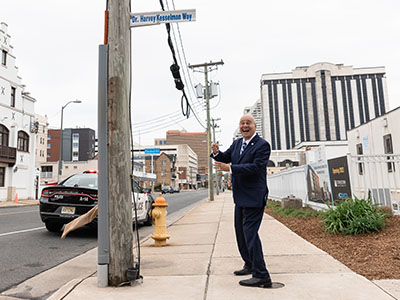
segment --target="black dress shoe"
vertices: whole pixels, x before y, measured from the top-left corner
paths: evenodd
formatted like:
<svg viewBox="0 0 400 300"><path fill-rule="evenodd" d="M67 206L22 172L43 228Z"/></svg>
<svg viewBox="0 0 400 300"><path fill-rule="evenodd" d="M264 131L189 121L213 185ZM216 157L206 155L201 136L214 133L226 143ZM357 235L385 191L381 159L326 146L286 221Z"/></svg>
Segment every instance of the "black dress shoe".
<svg viewBox="0 0 400 300"><path fill-rule="evenodd" d="M252 274L252 270L249 268L245 266L240 270L237 270L233 272L235 275L240 276Z"/></svg>
<svg viewBox="0 0 400 300"><path fill-rule="evenodd" d="M270 288L272 287L272 283L271 279L263 279L252 277L252 278L244 280L239 281L239 284L243 286L255 287L266 288Z"/></svg>

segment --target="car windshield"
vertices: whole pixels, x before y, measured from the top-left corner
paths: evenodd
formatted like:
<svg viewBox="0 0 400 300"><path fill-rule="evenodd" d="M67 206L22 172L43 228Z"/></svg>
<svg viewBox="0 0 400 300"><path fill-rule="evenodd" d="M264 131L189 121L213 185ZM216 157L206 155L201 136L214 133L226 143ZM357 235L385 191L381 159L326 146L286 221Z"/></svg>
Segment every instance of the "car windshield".
<svg viewBox="0 0 400 300"><path fill-rule="evenodd" d="M93 189L97 189L98 187L98 178L97 174L76 174L66 179L65 181L61 182L61 185L71 187L84 187Z"/></svg>

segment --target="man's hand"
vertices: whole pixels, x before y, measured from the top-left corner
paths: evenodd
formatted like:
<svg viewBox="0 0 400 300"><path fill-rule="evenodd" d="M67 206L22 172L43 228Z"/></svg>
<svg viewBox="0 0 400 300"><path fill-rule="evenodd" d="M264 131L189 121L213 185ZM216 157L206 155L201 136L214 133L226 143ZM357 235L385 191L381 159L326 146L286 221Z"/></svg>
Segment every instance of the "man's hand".
<svg viewBox="0 0 400 300"><path fill-rule="evenodd" d="M219 147L217 143L213 143L212 146L212 151L215 156L218 152L219 150Z"/></svg>
<svg viewBox="0 0 400 300"><path fill-rule="evenodd" d="M230 165L225 163L219 162L214 162L214 168L218 171L224 171L229 172L230 170Z"/></svg>

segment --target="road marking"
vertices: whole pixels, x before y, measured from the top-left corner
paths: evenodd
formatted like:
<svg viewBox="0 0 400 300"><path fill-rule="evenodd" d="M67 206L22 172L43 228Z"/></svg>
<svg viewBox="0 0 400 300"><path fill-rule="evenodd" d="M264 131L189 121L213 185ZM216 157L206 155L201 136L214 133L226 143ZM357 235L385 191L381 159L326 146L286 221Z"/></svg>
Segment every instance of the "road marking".
<svg viewBox="0 0 400 300"><path fill-rule="evenodd" d="M25 213L38 212L38 210L30 210L28 211L14 212L0 213L0 215L5 215L20 214Z"/></svg>
<svg viewBox="0 0 400 300"><path fill-rule="evenodd" d="M2 236L5 236L19 233L23 233L33 231L44 229L46 227L43 227L45 226L41 227L29 229L17 231L5 233L0 234L0 238Z"/></svg>

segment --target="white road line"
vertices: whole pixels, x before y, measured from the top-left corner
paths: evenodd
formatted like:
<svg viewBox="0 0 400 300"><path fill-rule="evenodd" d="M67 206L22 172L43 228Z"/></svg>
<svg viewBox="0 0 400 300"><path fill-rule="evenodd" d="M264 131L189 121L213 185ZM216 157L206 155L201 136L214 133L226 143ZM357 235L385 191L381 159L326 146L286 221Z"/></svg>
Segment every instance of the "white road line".
<svg viewBox="0 0 400 300"><path fill-rule="evenodd" d="M2 236L5 236L15 234L28 232L33 231L44 229L46 227L42 226L44 227L41 227L29 229L17 231L5 233L0 234L0 238Z"/></svg>

